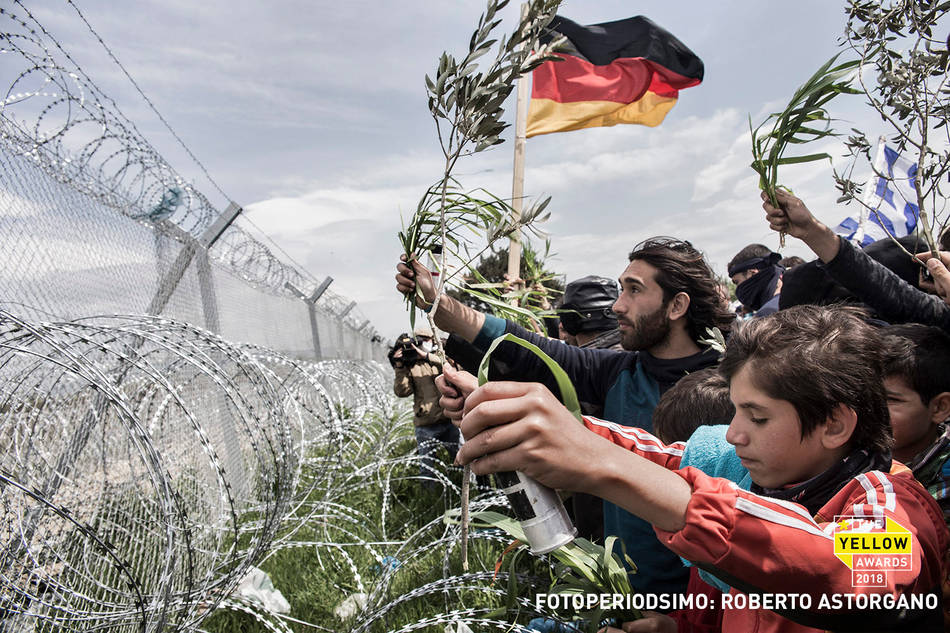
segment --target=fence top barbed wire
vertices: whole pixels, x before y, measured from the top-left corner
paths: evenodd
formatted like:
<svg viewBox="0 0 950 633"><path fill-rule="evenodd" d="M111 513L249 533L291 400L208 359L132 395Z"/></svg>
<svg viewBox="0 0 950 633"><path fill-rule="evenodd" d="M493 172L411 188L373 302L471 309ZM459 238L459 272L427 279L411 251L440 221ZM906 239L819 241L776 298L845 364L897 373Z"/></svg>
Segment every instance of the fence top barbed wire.
<svg viewBox="0 0 950 633"><path fill-rule="evenodd" d="M69 186L118 213L167 234L161 223L165 219L197 240L220 214L208 198L168 163L108 94L103 91L67 50L20 0L14 0L13 8L0 8L0 54L5 62L0 68L0 87L7 86L0 94L0 141L16 155L27 157L50 177ZM286 285L290 284L309 297L322 281L298 265L289 264L242 226L243 219L231 225L209 251L211 258L251 285L272 295L298 298ZM345 313L352 300L328 290L318 299L317 308L369 339L368 319L355 307ZM176 133L75 6L70 3L91 32L218 191L227 198L198 159Z"/></svg>

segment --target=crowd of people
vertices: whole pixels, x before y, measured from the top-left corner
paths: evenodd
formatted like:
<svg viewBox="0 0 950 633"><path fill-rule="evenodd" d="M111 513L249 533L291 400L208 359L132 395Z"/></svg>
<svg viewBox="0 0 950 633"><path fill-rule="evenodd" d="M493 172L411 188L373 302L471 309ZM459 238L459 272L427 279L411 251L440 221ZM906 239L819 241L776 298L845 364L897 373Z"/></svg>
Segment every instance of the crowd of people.
<svg viewBox="0 0 950 633"><path fill-rule="evenodd" d="M630 584L641 593L713 596L714 608L673 610L621 625L624 631L944 631L950 506L950 253L890 256L855 247L817 220L800 200L780 190L776 207L763 198L766 219L772 229L803 241L818 257L814 262L788 261L760 244L742 248L727 266L742 313L739 318L702 253L687 241L652 237L633 248L618 283L593 275L568 284L561 307L561 339L549 338L442 296L433 319L449 335L445 349L463 368L447 367L434 381L441 394L441 414L458 425L465 440L455 459L480 475L516 469L557 490L574 491L574 520L585 537L619 536L618 548L637 564ZM836 531L883 532L894 524L907 530L913 543L907 565L887 572L879 586L866 586L834 552ZM537 345L567 371L586 413L581 425L552 393L553 379L544 365L522 346L502 344L493 355L489 382L478 388L469 359L479 359L497 337L510 332ZM397 264L397 291L413 296L421 310L430 309L436 293L430 273L417 260ZM728 596L810 596L807 603L730 610ZM877 608L827 607L821 596L927 597L913 602L872 602ZM715 329L725 336L724 350L715 344Z"/></svg>

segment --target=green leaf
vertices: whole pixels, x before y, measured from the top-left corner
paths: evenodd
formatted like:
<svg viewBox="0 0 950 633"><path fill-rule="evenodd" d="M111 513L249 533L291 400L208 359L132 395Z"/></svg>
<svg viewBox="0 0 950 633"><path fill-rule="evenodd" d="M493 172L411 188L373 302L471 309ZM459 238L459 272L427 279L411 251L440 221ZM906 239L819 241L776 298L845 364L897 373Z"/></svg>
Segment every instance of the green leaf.
<svg viewBox="0 0 950 633"><path fill-rule="evenodd" d="M517 601L518 591L516 567L517 560L523 550L517 550L513 553L509 567L509 573L507 593L507 600L506 605L509 611L513 611L517 609Z"/></svg>
<svg viewBox="0 0 950 633"><path fill-rule="evenodd" d="M837 95L851 91L849 84L859 63L856 59L835 65L838 54L827 61L801 86L797 89L785 110L771 115L757 128L753 128L750 116L753 161L751 167L760 177L760 188L766 191L774 202L779 166L802 163L831 158L825 153L801 156L784 156L789 145L798 145L834 135L834 130L817 128L808 124L819 121L831 123L824 106Z"/></svg>
<svg viewBox="0 0 950 633"><path fill-rule="evenodd" d="M582 421L580 406L574 387L566 373L556 362L537 346L512 334L508 333L495 339L489 347L478 368L478 377L479 385L485 384L488 380L488 372L491 356L495 349L503 342L509 342L514 343L534 353L545 365L553 375L561 395L561 399L565 406L578 421Z"/></svg>
<svg viewBox="0 0 950 633"><path fill-rule="evenodd" d="M818 154L815 154L803 156L782 158L775 163L778 165L786 165L803 163L826 159L830 160L831 156L826 153L822 153Z"/></svg>

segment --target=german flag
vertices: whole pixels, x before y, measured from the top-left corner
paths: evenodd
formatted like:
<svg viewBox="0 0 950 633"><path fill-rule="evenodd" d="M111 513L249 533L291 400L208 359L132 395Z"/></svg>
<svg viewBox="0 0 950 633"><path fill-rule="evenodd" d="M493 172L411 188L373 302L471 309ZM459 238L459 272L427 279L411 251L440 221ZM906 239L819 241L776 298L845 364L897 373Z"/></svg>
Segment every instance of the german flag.
<svg viewBox="0 0 950 633"><path fill-rule="evenodd" d="M566 36L566 42L556 52L564 61L548 61L533 71L532 97L528 116L526 136L621 124L659 125L676 102L679 90L700 84L705 70L702 61L678 39L645 17L639 16L617 21L587 26L577 24L558 15L552 22L548 41L560 35Z"/></svg>

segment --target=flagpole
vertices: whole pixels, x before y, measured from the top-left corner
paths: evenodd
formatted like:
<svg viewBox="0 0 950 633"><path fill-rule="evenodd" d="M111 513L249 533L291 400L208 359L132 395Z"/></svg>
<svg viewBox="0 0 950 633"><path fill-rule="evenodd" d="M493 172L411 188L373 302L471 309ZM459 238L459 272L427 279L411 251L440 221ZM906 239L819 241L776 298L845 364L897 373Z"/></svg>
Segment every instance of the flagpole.
<svg viewBox="0 0 950 633"><path fill-rule="evenodd" d="M528 91L525 86L527 77L523 76L518 79L513 168L512 195L511 203L513 220L518 223L523 208L524 192L524 173L526 142L526 123L528 110L529 96ZM509 235L508 275L511 280L520 279L521 239L520 230L516 230Z"/></svg>
<svg viewBox="0 0 950 633"><path fill-rule="evenodd" d="M516 112L513 168L512 197L511 201L513 220L518 223L523 208L524 190L524 171L526 144L526 125L530 95L527 88L528 75L522 75L517 81ZM520 229L509 235L508 276L510 280L520 279L521 242ZM522 5L522 16L527 9L527 5Z"/></svg>

